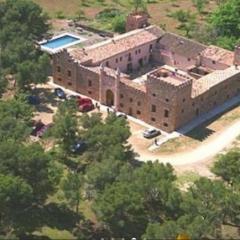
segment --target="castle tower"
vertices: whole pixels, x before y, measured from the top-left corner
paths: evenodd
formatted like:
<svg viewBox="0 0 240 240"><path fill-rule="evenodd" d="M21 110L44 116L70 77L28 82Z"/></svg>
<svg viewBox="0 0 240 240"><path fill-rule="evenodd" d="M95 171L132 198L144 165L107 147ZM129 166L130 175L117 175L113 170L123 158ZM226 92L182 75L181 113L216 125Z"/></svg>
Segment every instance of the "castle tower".
<svg viewBox="0 0 240 240"><path fill-rule="evenodd" d="M142 11L143 12L135 12L131 13L127 16L126 25L126 32L128 32L136 29L143 28L149 25L148 20L148 15L147 13Z"/></svg>
<svg viewBox="0 0 240 240"><path fill-rule="evenodd" d="M239 65L240 65L240 45L239 45L235 47L234 56L234 64Z"/></svg>

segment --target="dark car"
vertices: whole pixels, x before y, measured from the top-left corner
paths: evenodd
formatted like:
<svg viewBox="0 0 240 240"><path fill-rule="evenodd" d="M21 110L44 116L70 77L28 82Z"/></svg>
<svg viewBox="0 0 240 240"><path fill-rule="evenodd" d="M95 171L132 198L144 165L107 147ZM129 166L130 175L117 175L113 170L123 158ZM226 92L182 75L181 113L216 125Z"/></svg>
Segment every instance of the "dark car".
<svg viewBox="0 0 240 240"><path fill-rule="evenodd" d="M160 135L162 133L158 130L153 128L152 128L145 130L143 133L143 137L148 138L153 138Z"/></svg>
<svg viewBox="0 0 240 240"><path fill-rule="evenodd" d="M67 98L69 100L77 100L77 96L75 95L68 95Z"/></svg>
<svg viewBox="0 0 240 240"><path fill-rule="evenodd" d="M37 136L41 138L48 129L54 125L50 123L50 124L45 125L37 132Z"/></svg>
<svg viewBox="0 0 240 240"><path fill-rule="evenodd" d="M118 118L122 118L127 119L127 115L123 113L119 112L117 112L116 115Z"/></svg>
<svg viewBox="0 0 240 240"><path fill-rule="evenodd" d="M86 150L87 145L85 141L81 140L77 141L74 145L71 146L71 152L76 154L80 154L81 153L85 150Z"/></svg>
<svg viewBox="0 0 240 240"><path fill-rule="evenodd" d="M36 121L34 125L31 133L32 136L40 137L41 138L46 131L53 125L51 124L45 124L41 121Z"/></svg>
<svg viewBox="0 0 240 240"><path fill-rule="evenodd" d="M54 88L54 93L57 97L61 99L65 99L66 97L66 95L64 91L60 88L56 88L55 90Z"/></svg>
<svg viewBox="0 0 240 240"><path fill-rule="evenodd" d="M35 122L31 133L32 136L38 136L38 132L46 125L40 121L36 121L38 122Z"/></svg>
<svg viewBox="0 0 240 240"><path fill-rule="evenodd" d="M38 96L32 95L30 95L26 97L27 102L32 105L39 105L40 104L40 100Z"/></svg>

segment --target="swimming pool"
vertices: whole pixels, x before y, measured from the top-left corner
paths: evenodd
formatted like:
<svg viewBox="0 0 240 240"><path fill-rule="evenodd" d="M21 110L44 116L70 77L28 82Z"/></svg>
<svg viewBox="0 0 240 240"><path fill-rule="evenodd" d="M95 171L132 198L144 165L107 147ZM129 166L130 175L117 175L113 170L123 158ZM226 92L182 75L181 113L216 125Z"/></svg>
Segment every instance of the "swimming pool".
<svg viewBox="0 0 240 240"><path fill-rule="evenodd" d="M41 50L46 51L49 53L54 53L59 50L70 46L75 45L82 42L86 40L86 39L83 38L69 33L64 33L66 34L62 34L55 37L50 40L40 42Z"/></svg>

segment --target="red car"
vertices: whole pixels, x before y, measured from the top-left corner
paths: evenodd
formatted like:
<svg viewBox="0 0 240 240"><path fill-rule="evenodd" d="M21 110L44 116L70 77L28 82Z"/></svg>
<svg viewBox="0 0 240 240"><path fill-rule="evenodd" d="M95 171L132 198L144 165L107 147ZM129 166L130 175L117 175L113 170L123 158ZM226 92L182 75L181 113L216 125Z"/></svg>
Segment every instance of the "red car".
<svg viewBox="0 0 240 240"><path fill-rule="evenodd" d="M84 98L78 97L77 100L79 108L79 111L83 112L92 111L90 110L94 109L94 105L91 99L88 98Z"/></svg>

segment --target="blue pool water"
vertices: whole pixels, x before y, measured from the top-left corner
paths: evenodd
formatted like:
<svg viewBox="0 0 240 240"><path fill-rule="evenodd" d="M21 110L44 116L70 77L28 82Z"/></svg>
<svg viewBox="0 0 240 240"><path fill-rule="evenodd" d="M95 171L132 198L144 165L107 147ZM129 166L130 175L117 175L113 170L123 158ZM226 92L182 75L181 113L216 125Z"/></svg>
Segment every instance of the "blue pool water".
<svg viewBox="0 0 240 240"><path fill-rule="evenodd" d="M43 44L41 44L41 46L46 47L52 49L60 48L61 47L71 43L79 41L81 39L77 38L73 37L73 36L66 35L52 40L50 40L47 42Z"/></svg>

